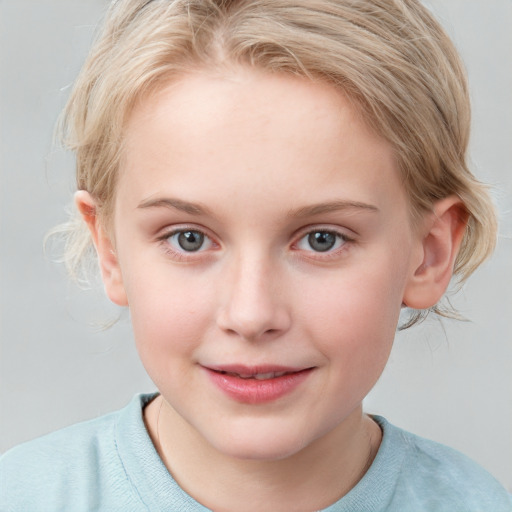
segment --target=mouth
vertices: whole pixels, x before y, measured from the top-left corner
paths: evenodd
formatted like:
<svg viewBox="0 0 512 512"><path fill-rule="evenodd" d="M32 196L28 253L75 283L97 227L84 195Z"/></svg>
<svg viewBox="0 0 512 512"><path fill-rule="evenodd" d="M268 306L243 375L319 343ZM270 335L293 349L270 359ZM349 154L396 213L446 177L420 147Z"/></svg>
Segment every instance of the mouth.
<svg viewBox="0 0 512 512"><path fill-rule="evenodd" d="M214 367L203 367L213 383L228 397L238 402L249 404L260 404L274 401L291 393L305 381L313 371L315 367L299 368L294 368L278 366L268 366L250 367L237 365Z"/></svg>
<svg viewBox="0 0 512 512"><path fill-rule="evenodd" d="M273 379L277 377L281 377L288 374L296 372L276 372L254 373L239 373L235 372L219 371L219 373L223 375L227 375L244 379L266 380Z"/></svg>

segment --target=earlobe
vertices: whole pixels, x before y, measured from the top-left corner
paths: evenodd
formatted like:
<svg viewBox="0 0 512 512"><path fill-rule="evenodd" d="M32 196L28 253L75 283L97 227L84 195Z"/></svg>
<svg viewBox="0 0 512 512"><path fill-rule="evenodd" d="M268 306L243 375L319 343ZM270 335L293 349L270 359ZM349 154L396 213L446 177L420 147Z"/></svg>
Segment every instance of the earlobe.
<svg viewBox="0 0 512 512"><path fill-rule="evenodd" d="M97 252L102 278L107 296L116 304L123 306L127 306L128 304L120 267L111 239L106 232L104 227L97 213L97 203L90 193L83 190L81 190L75 193L75 204L90 232Z"/></svg>
<svg viewBox="0 0 512 512"><path fill-rule="evenodd" d="M433 212L425 218L425 229L421 240L422 260L420 264L413 269L406 286L404 294L403 303L410 308L419 309L427 309L437 304L445 292L452 276L454 265L468 222L468 214L459 198L451 196L435 203Z"/></svg>

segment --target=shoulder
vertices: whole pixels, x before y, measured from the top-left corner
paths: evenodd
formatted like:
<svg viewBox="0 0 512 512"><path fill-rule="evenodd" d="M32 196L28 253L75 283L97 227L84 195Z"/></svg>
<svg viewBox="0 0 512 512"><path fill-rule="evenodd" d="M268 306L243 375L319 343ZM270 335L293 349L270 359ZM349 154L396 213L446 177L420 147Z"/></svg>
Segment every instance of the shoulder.
<svg viewBox="0 0 512 512"><path fill-rule="evenodd" d="M394 498L403 503L419 502L424 506L418 510L444 511L461 510L469 512L477 511L512 512L512 503L510 497L503 487L486 471L471 459L457 451L439 443L425 439L393 426L383 419L377 419L389 441L388 449L392 449L399 445L403 453L397 478Z"/></svg>
<svg viewBox="0 0 512 512"><path fill-rule="evenodd" d="M60 466L72 466L77 463L76 459L69 455L78 453L89 458L97 458L102 452L102 444L105 448L110 445L109 441L113 434L117 413L113 413L102 417L76 424L19 445L6 452L0 459L0 466L3 477L6 469L13 471L21 467L45 470L45 464L51 464L54 469L56 464Z"/></svg>
<svg viewBox="0 0 512 512"><path fill-rule="evenodd" d="M124 411L138 407L135 398L126 409L95 419L77 424L20 445L6 452L0 459L0 510L25 510L38 511L66 509L66 504L73 503L77 510L89 510L96 509L96 500L105 494L105 489L109 488L108 493L116 493L116 489L123 492L118 494L129 494L129 484L123 470L123 465L117 449L116 432ZM120 504L126 501L122 498Z"/></svg>

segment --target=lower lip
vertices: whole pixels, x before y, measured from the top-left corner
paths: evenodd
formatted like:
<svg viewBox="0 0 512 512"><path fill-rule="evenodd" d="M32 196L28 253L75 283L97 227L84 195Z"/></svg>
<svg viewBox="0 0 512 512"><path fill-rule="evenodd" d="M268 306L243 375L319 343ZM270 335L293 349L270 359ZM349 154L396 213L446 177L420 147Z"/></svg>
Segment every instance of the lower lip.
<svg viewBox="0 0 512 512"><path fill-rule="evenodd" d="M251 378L247 379L227 374L222 373L205 368L210 378L218 388L231 398L238 402L249 404L261 404L274 401L294 391L300 384L306 380L313 370L312 368L269 379L259 380Z"/></svg>

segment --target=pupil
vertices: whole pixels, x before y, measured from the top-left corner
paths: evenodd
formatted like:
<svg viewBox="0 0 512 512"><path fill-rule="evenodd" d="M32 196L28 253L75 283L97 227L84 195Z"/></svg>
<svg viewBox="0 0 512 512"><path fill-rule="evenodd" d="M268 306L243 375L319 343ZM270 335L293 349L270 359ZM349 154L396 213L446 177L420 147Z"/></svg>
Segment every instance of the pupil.
<svg viewBox="0 0 512 512"><path fill-rule="evenodd" d="M203 244L204 240L204 236L202 233L193 231L186 231L180 233L178 237L178 242L181 248L186 251L193 252L199 250Z"/></svg>
<svg viewBox="0 0 512 512"><path fill-rule="evenodd" d="M333 233L325 232L314 232L309 234L308 239L309 244L314 250L320 252L324 252L330 250L335 245L336 241L336 237Z"/></svg>

